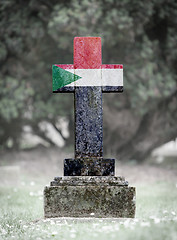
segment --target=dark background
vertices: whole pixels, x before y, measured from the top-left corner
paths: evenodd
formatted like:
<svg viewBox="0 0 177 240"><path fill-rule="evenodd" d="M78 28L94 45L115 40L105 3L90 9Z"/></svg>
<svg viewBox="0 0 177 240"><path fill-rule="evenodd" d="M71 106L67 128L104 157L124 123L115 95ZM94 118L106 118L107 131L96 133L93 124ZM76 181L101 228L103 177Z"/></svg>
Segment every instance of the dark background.
<svg viewBox="0 0 177 240"><path fill-rule="evenodd" d="M20 149L28 146L23 145L22 137L26 125L31 132L48 142L50 146L55 145L55 141L46 134L46 129L40 127L41 121L51 123L54 128L64 139L66 149L74 146L74 125L73 98L72 94L52 94L52 81L51 64L73 63L73 37L78 36L98 36L102 37L103 64L119 63L124 65L124 94L112 93L104 94L104 150L105 154L120 156L119 159L134 159L141 161L148 157L153 149L177 137L177 33L177 2L173 0L156 0L146 1L138 0L134 1L128 0L119 1L113 0L80 0L66 1L44 0L1 0L0 5L0 138L1 150L12 149ZM62 118L68 123L69 137L63 134L62 124L58 124Z"/></svg>

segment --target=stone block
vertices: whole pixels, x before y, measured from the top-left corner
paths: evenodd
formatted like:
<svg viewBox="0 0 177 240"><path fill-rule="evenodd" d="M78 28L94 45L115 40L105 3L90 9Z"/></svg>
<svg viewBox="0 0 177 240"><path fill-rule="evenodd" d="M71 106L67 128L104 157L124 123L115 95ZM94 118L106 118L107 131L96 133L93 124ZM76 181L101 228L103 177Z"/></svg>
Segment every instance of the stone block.
<svg viewBox="0 0 177 240"><path fill-rule="evenodd" d="M114 172L115 166L115 159L95 158L82 158L78 159L65 159L64 162L64 176L114 176L115 170Z"/></svg>
<svg viewBox="0 0 177 240"><path fill-rule="evenodd" d="M111 176L101 177L96 176L91 177L87 176L83 177L69 177L61 177L55 178L55 180L51 182L51 186L46 186L44 190L44 213L45 217L49 218L58 217L99 217L106 218L110 217L119 218L133 218L135 215L135 187L128 187L128 182L122 177L115 177Z"/></svg>

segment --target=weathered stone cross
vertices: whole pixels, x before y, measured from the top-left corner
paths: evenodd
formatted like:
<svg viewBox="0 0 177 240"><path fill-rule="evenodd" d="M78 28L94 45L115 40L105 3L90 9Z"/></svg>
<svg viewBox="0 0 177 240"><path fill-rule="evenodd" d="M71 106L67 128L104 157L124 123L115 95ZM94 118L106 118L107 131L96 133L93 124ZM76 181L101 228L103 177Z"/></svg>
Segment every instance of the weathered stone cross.
<svg viewBox="0 0 177 240"><path fill-rule="evenodd" d="M103 176L114 175L114 159L103 159L103 148L102 105L102 92L123 92L123 65L102 65L101 42L101 37L76 37L74 40L74 65L59 65L57 64L53 65L53 92L73 92L75 99L75 159L65 159L64 170L64 176Z"/></svg>
<svg viewBox="0 0 177 240"><path fill-rule="evenodd" d="M101 38L91 37L78 37L74 39L74 65L53 65L53 92L73 92L75 97L75 159L65 159L64 168L64 176L54 178L50 185L45 187L44 192L44 211L45 217L127 217L135 217L135 187L129 187L127 182L124 177L118 176L114 176L115 168L115 159L103 159L103 140L102 117L102 92L123 92L123 69L122 65L102 65L101 58Z"/></svg>

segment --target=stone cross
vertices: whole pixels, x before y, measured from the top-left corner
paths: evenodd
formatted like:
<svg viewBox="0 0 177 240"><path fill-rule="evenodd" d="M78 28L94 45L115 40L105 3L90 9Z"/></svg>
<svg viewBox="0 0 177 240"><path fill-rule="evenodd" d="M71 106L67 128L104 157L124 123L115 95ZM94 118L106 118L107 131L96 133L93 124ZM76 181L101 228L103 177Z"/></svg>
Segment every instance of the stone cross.
<svg viewBox="0 0 177 240"><path fill-rule="evenodd" d="M70 92L74 93L75 109L75 159L65 159L64 168L64 176L79 176L83 175L88 176L92 175L99 176L103 176L114 175L114 159L103 159L103 127L102 98L102 92L123 92L123 65L118 64L102 65L101 42L101 37L74 37L74 65L68 64L64 65L58 64L53 65L53 93Z"/></svg>
<svg viewBox="0 0 177 240"><path fill-rule="evenodd" d="M103 158L102 100L102 92L123 92L123 69L122 65L102 65L101 50L101 38L95 37L76 37L74 40L74 65L59 65L57 64L53 66L53 92L74 92L75 102L75 159L65 159L64 166L64 176L60 177L55 177L50 186L46 186L44 190L44 211L45 217L117 217L135 217L135 187L129 187L127 182L124 177L118 176L114 176L115 160Z"/></svg>

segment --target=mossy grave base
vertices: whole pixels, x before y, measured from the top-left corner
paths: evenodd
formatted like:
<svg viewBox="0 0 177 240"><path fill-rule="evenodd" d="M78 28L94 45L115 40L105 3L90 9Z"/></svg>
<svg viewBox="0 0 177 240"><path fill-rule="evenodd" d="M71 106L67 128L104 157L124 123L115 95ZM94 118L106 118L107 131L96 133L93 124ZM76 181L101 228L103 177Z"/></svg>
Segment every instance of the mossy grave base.
<svg viewBox="0 0 177 240"><path fill-rule="evenodd" d="M119 218L133 218L135 215L135 187L128 187L128 183L123 177L105 176L71 176L65 176L63 177L57 177L51 182L51 186L46 186L44 190L44 214L46 218L61 217L78 217Z"/></svg>

